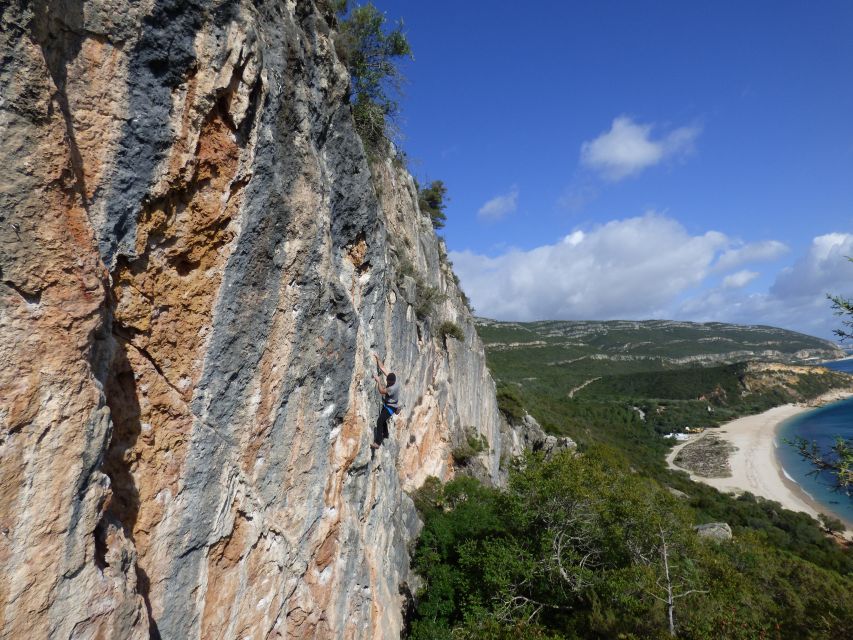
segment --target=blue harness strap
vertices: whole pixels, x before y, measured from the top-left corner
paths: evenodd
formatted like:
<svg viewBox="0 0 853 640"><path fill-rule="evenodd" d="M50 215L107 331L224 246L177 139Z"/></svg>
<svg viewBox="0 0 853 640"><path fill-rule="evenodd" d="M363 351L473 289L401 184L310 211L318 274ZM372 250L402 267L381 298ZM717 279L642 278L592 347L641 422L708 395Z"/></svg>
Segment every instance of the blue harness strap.
<svg viewBox="0 0 853 640"><path fill-rule="evenodd" d="M383 407L388 410L388 411L391 416L395 415L396 411L395 409L383 403Z"/></svg>

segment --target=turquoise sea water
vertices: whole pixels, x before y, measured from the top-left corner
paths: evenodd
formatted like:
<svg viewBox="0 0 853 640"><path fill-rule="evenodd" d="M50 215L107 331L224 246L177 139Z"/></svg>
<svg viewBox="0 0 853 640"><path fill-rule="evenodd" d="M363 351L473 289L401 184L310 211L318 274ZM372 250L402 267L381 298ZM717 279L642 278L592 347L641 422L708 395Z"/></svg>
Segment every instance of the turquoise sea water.
<svg viewBox="0 0 853 640"><path fill-rule="evenodd" d="M810 464L802 460L794 448L784 443L783 438L793 440L798 436L810 441L816 441L823 451L829 449L834 443L836 437L853 438L853 398L822 407L799 415L787 421L780 427L777 437L777 455L784 470L790 479L794 480L816 501L825 507L824 511L845 521L849 528L853 528L853 498L832 490L831 476L823 471L817 475L810 474L814 469ZM853 374L853 360L842 360L823 364L822 366Z"/></svg>

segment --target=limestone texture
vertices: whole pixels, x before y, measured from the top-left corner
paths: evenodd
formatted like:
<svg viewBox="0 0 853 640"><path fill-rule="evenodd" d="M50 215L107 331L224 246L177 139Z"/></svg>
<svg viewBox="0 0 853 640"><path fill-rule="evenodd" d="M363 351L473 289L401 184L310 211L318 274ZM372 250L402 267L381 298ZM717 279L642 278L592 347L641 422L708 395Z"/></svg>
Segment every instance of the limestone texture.
<svg viewBox="0 0 853 640"><path fill-rule="evenodd" d="M450 452L474 432L488 444L466 470L499 484L507 460L525 445L499 414L484 354L440 240L418 207L415 183L392 153L369 161L351 120L348 73L335 54L335 17L325 4L299 0L12 0L0 6L0 333L0 638L399 638L414 583L408 553L421 525L408 493L430 476L448 479L456 472ZM402 381L403 414L394 419L390 439L371 456L372 429L381 404L373 382L375 351ZM441 322L456 322L465 339L436 336Z"/></svg>

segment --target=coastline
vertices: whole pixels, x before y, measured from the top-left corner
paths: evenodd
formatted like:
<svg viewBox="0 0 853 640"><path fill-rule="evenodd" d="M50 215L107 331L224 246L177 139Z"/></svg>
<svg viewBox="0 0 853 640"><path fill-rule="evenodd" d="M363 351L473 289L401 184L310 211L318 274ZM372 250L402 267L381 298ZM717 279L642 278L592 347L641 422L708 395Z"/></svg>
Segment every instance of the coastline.
<svg viewBox="0 0 853 640"><path fill-rule="evenodd" d="M806 404L789 404L776 407L760 414L739 418L714 429L709 429L677 444L667 456L667 464L671 469L688 472L692 480L710 485L721 491L738 494L746 491L765 498L779 502L785 509L804 512L816 518L819 513L826 512L827 508L812 498L798 483L786 476L776 453L776 436L782 423L793 417L823 405L853 397L853 389L831 391ZM674 459L682 448L710 434L736 447L728 459L732 476L713 478L699 476L675 464ZM843 520L847 528L844 537L853 541L853 523Z"/></svg>

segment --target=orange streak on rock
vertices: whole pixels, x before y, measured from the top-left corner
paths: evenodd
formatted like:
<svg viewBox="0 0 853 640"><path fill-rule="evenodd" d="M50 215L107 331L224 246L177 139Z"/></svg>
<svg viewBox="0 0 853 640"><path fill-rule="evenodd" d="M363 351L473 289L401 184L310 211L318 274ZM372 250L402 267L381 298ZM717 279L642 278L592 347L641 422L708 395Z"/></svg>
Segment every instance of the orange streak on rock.
<svg viewBox="0 0 853 640"><path fill-rule="evenodd" d="M109 507L131 530L139 552L140 566L156 580L158 567L148 567L146 561L151 540L172 497L178 493L180 473L194 420L188 405L202 370L204 352L225 262L234 233L231 223L239 208L242 183L233 183L238 168L239 152L234 135L216 108L202 127L197 150L197 162L188 183L177 178L173 190L144 209L138 224L136 248L138 257L130 261L121 259L114 274L114 327L119 347L106 388L115 423L115 434L104 465L112 479L116 495Z"/></svg>

